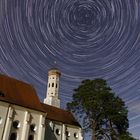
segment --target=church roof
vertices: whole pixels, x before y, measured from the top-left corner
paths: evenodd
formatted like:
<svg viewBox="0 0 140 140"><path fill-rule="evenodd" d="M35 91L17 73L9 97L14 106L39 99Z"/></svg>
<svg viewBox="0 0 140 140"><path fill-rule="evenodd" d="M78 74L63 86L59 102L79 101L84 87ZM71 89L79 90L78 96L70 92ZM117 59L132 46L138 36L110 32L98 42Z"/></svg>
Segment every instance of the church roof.
<svg viewBox="0 0 140 140"><path fill-rule="evenodd" d="M46 119L47 118L49 120L51 120L64 123L67 124L78 126L80 127L80 125L75 119L71 112L58 108L53 106L42 103L43 108L44 108L47 113Z"/></svg>
<svg viewBox="0 0 140 140"><path fill-rule="evenodd" d="M44 111L42 107L38 97L34 88L30 85L21 81L15 79L7 76L5 75L0 74L0 100L14 104L18 105L32 109L45 112Z"/></svg>
<svg viewBox="0 0 140 140"><path fill-rule="evenodd" d="M5 75L0 74L0 101L2 101L17 105L35 110L41 111L47 113L46 119L50 119L49 120L61 122L67 124L73 125L80 126L78 122L75 119L71 113L65 110L48 105L40 102L39 98L38 97L34 88L30 85L26 83L15 79Z"/></svg>

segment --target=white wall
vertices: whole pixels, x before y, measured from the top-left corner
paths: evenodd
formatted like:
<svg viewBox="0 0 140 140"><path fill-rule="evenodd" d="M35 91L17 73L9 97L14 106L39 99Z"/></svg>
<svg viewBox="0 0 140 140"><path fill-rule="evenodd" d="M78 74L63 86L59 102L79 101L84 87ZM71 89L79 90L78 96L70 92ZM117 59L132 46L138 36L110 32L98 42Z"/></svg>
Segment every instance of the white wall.
<svg viewBox="0 0 140 140"><path fill-rule="evenodd" d="M48 78L48 82L47 89L46 98L44 99L44 103L54 106L60 108L60 104L59 93L59 75L57 74L52 74L54 75L49 75Z"/></svg>
<svg viewBox="0 0 140 140"><path fill-rule="evenodd" d="M3 136L3 132L5 128L5 124L7 116L9 104L4 102L0 101L0 140L1 140Z"/></svg>
<svg viewBox="0 0 140 140"><path fill-rule="evenodd" d="M1 114L2 118L6 118L5 119L1 125L0 123L0 127L4 128L0 130L0 139L3 140L9 140L10 135L13 133L17 133L17 136L18 140L28 140L29 135L33 135L34 139L35 140L44 140L45 121L45 113L44 113L37 111L26 108L19 106L15 105L11 105L8 107L9 104L8 103L0 102L0 116ZM14 128L13 126L13 122L18 122L18 128ZM31 125L34 125L35 127L34 131L33 132L30 128ZM4 121L5 123L5 128L4 125ZM6 115L7 113L7 117Z"/></svg>
<svg viewBox="0 0 140 140"><path fill-rule="evenodd" d="M82 130L78 127L77 127L70 125L66 125L65 128L66 126L66 131L69 133L66 133L67 140L82 140L81 131ZM68 134L68 135L67 136L67 134Z"/></svg>
<svg viewBox="0 0 140 140"><path fill-rule="evenodd" d="M49 124L48 122L48 128L47 126L46 131L45 140L83 140L81 133L81 128L76 126L68 125L58 122L52 122L51 120ZM58 133L58 129L60 132L61 133Z"/></svg>
<svg viewBox="0 0 140 140"><path fill-rule="evenodd" d="M9 140L11 133L17 133L18 140L28 140L29 135L33 135L34 136L34 140L82 140L81 131L80 127L75 126L71 125L67 125L60 122L56 122L48 121L51 122L48 126L45 131L45 120L46 114L38 111L33 110L19 106L15 105L11 105L8 103L7 103L0 101L0 117L2 118L2 122L0 119L0 140ZM16 121L18 121L18 128L14 128L12 123ZM31 125L35 125L34 131L31 131L30 127ZM67 132L71 133L70 134L68 137ZM78 136L76 139L75 134L79 135ZM58 132L59 129L59 134Z"/></svg>

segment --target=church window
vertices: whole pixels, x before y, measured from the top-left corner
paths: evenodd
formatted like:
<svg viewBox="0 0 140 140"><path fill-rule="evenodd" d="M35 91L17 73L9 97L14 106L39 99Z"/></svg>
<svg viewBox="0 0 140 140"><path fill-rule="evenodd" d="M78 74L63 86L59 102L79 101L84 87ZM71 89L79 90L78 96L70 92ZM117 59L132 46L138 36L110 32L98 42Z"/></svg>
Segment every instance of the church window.
<svg viewBox="0 0 140 140"><path fill-rule="evenodd" d="M34 136L33 135L29 135L29 136L28 140L34 140Z"/></svg>
<svg viewBox="0 0 140 140"><path fill-rule="evenodd" d="M78 139L78 133L74 133L74 138Z"/></svg>
<svg viewBox="0 0 140 140"><path fill-rule="evenodd" d="M0 124L2 124L3 119L0 117Z"/></svg>
<svg viewBox="0 0 140 140"><path fill-rule="evenodd" d="M58 135L62 134L61 133L60 129L56 129L56 134Z"/></svg>
<svg viewBox="0 0 140 140"><path fill-rule="evenodd" d="M13 132L15 133L11 133L10 140L17 140L17 133Z"/></svg>
<svg viewBox="0 0 140 140"><path fill-rule="evenodd" d="M52 83L52 87L54 87L54 83Z"/></svg>
<svg viewBox="0 0 140 140"><path fill-rule="evenodd" d="M70 132L68 131L66 131L66 136L69 137L70 137Z"/></svg>
<svg viewBox="0 0 140 140"><path fill-rule="evenodd" d="M1 90L0 92L0 97L4 97L5 96L3 92Z"/></svg>
<svg viewBox="0 0 140 140"><path fill-rule="evenodd" d="M16 129L20 128L20 124L19 121L14 121L12 125L14 126L12 127Z"/></svg>
<svg viewBox="0 0 140 140"><path fill-rule="evenodd" d="M37 130L37 126L35 124L31 124L30 126L30 130L33 132L35 132Z"/></svg>

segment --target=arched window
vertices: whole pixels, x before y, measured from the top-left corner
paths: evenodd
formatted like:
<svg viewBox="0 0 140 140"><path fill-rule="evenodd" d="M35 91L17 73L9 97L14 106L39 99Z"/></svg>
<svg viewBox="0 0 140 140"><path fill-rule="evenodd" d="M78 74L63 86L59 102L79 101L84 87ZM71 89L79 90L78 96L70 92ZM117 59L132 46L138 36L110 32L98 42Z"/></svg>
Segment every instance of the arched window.
<svg viewBox="0 0 140 140"><path fill-rule="evenodd" d="M1 116L0 119L0 124L2 124L3 120Z"/></svg>
<svg viewBox="0 0 140 140"><path fill-rule="evenodd" d="M17 120L13 122L13 128L18 129L20 128L20 125L19 120L18 122Z"/></svg>
<svg viewBox="0 0 140 140"><path fill-rule="evenodd" d="M62 134L61 133L60 129L56 129L56 134L58 135Z"/></svg>
<svg viewBox="0 0 140 140"><path fill-rule="evenodd" d="M35 132L37 130L37 126L35 124L31 124L30 126L30 130L33 132Z"/></svg>
<svg viewBox="0 0 140 140"><path fill-rule="evenodd" d="M54 87L54 83L52 83L52 87Z"/></svg>
<svg viewBox="0 0 140 140"><path fill-rule="evenodd" d="M28 140L34 140L34 136L33 135L29 135Z"/></svg>
<svg viewBox="0 0 140 140"><path fill-rule="evenodd" d="M68 131L66 131L66 136L69 137L70 137L70 132Z"/></svg>
<svg viewBox="0 0 140 140"><path fill-rule="evenodd" d="M10 140L16 140L17 138L17 133L11 133Z"/></svg>
<svg viewBox="0 0 140 140"><path fill-rule="evenodd" d="M74 134L74 138L78 139L78 133L75 132Z"/></svg>

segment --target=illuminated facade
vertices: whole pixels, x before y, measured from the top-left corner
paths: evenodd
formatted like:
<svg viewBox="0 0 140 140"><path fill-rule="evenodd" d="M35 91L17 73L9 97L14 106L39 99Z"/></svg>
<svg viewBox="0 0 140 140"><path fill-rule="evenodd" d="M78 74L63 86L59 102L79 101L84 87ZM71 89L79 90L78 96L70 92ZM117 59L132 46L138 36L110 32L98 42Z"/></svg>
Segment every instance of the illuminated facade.
<svg viewBox="0 0 140 140"><path fill-rule="evenodd" d="M71 113L65 110L58 108L60 107L59 90L59 82L60 72L56 69L51 69L49 72L48 79L48 84L47 95L45 99L44 98L44 103L41 103L36 93L36 92L32 86L21 81L19 81L15 79L4 75L0 75L0 139L3 140L81 140L83 139L81 133L81 128L79 124L75 119Z"/></svg>

